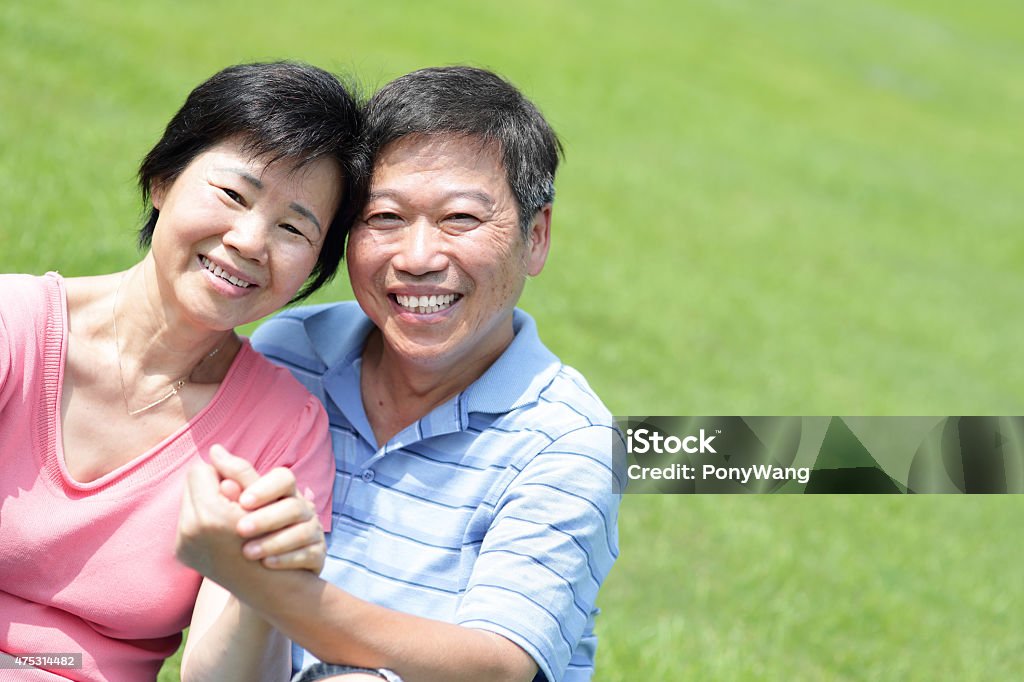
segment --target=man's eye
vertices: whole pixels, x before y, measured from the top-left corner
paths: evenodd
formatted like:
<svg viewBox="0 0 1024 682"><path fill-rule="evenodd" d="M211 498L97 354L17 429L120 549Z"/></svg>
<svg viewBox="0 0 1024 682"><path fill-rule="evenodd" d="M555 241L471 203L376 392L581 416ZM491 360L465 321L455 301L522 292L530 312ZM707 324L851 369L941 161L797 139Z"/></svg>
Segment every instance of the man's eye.
<svg viewBox="0 0 1024 682"><path fill-rule="evenodd" d="M240 205L245 206L245 201L243 197L239 194L233 190L228 188L222 188L222 191L233 201Z"/></svg>
<svg viewBox="0 0 1024 682"><path fill-rule="evenodd" d="M480 224L481 220L477 217L471 214L465 213L453 213L442 218L442 224L458 228L469 228L474 227Z"/></svg>
<svg viewBox="0 0 1024 682"><path fill-rule="evenodd" d="M372 227L377 227L381 228L388 227L394 227L401 224L402 218L397 214L389 212L373 213L365 219L366 224Z"/></svg>

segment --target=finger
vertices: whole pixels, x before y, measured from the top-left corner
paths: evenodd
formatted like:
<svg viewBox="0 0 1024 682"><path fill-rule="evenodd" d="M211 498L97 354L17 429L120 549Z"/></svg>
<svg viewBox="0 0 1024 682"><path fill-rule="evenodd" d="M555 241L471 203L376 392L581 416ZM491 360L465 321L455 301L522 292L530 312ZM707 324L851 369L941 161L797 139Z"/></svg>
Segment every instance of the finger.
<svg viewBox="0 0 1024 682"><path fill-rule="evenodd" d="M245 489L238 501L244 509L251 510L264 506L276 500L296 496L296 483L294 475L290 470L279 467L245 485Z"/></svg>
<svg viewBox="0 0 1024 682"><path fill-rule="evenodd" d="M236 529L240 536L246 538L253 538L277 531L306 521L314 516L312 505L306 500L295 497L287 497L255 510L244 515L238 522Z"/></svg>
<svg viewBox="0 0 1024 682"><path fill-rule="evenodd" d="M223 517L229 505L219 493L219 481L216 471L210 466L202 462L197 462L188 470L179 519L178 530L175 541L175 553L179 560L192 568L201 572L205 569L209 569L209 554L201 538L206 535L209 528L222 527L232 528L234 519Z"/></svg>
<svg viewBox="0 0 1024 682"><path fill-rule="evenodd" d="M267 557L261 560L264 567L274 570L292 570L297 569L310 571L318 575L323 567L325 559L325 552L322 545L310 546L284 554Z"/></svg>
<svg viewBox="0 0 1024 682"><path fill-rule="evenodd" d="M220 500L219 479L216 469L200 460L190 467L187 477L186 493L192 507L197 510L214 508Z"/></svg>
<svg viewBox="0 0 1024 682"><path fill-rule="evenodd" d="M219 444L215 444L210 449L210 461L221 478L235 480L243 490L260 478L259 474L248 461L232 454Z"/></svg>
<svg viewBox="0 0 1024 682"><path fill-rule="evenodd" d="M204 462L198 462L189 469L186 487L192 510L192 520L195 527L233 531L244 514L243 510L236 504L225 498L221 493L220 486L221 482L215 469Z"/></svg>
<svg viewBox="0 0 1024 682"><path fill-rule="evenodd" d="M232 479L222 479L219 486L221 494L230 501L237 502L242 492L242 488L237 482Z"/></svg>
<svg viewBox="0 0 1024 682"><path fill-rule="evenodd" d="M254 560L276 555L280 555L325 542L321 526L318 519L312 518L304 522L292 525L288 527L246 542L243 546L243 555Z"/></svg>

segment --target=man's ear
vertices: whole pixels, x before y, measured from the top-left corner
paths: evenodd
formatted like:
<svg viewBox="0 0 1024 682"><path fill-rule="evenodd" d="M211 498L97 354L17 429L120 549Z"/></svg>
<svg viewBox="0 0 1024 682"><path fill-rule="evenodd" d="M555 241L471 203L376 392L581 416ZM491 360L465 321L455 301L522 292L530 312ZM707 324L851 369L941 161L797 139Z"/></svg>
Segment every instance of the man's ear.
<svg viewBox="0 0 1024 682"><path fill-rule="evenodd" d="M538 210L535 214L526 236L527 242L527 272L529 276L536 276L540 274L546 262L550 247L550 232L552 209L552 205L548 203Z"/></svg>

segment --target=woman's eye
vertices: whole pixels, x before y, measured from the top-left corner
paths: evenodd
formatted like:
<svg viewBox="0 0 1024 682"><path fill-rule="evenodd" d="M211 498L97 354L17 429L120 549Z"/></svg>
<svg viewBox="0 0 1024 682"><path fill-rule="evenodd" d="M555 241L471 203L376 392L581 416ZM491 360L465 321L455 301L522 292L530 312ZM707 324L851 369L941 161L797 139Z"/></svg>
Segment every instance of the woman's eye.
<svg viewBox="0 0 1024 682"><path fill-rule="evenodd" d="M298 228L290 224L286 223L281 223L280 227L292 234L308 239L305 234Z"/></svg>
<svg viewBox="0 0 1024 682"><path fill-rule="evenodd" d="M228 188L222 188L222 191L233 201L243 206L246 204L243 197L235 191Z"/></svg>

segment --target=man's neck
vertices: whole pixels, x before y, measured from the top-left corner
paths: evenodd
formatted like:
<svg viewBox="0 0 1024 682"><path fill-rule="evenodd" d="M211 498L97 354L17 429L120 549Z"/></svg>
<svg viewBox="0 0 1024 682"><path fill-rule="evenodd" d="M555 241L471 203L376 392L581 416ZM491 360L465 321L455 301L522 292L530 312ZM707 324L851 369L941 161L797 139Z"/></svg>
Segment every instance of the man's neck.
<svg viewBox="0 0 1024 682"><path fill-rule="evenodd" d="M403 430L464 390L484 373L505 350L507 344L493 353L476 358L471 362L461 362L457 366L435 365L424 366L401 359L389 351L379 331L375 329L369 334L362 356L360 387L364 409L379 447Z"/></svg>

